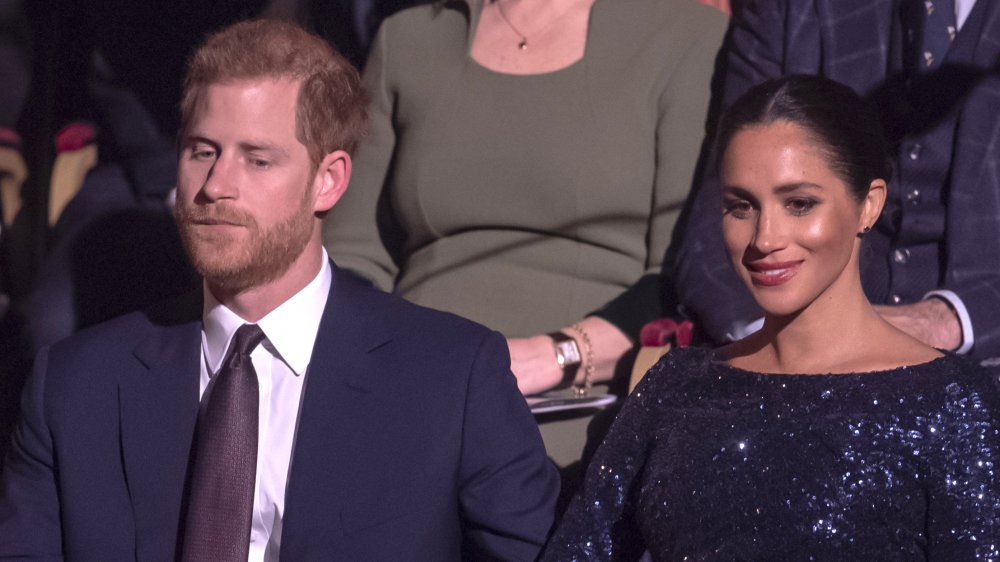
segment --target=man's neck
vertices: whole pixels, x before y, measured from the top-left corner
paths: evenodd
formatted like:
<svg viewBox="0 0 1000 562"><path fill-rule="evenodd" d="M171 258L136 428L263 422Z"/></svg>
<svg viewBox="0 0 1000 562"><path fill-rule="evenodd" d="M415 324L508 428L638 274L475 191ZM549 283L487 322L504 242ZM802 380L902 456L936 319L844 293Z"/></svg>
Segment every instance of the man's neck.
<svg viewBox="0 0 1000 562"><path fill-rule="evenodd" d="M205 286L219 302L248 322L255 323L307 286L320 272L324 255L321 245L309 245L288 269L285 273L278 278L266 284L233 292L212 284L211 280L205 279Z"/></svg>

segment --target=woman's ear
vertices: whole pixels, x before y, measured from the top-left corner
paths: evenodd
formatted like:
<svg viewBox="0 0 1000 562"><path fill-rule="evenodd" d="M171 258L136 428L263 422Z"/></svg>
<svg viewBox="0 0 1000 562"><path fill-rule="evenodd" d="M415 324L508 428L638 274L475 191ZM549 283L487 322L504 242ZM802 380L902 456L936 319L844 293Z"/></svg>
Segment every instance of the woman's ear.
<svg viewBox="0 0 1000 562"><path fill-rule="evenodd" d="M347 152L340 150L329 153L325 156L318 167L314 180L314 191L315 195L314 212L326 212L336 204L346 190L350 179L352 167L351 158Z"/></svg>
<svg viewBox="0 0 1000 562"><path fill-rule="evenodd" d="M882 179L876 179L871 182L867 194L861 204L861 209L860 222L858 226L858 232L862 235L872 228L880 215L884 206L887 195L887 187L886 182Z"/></svg>

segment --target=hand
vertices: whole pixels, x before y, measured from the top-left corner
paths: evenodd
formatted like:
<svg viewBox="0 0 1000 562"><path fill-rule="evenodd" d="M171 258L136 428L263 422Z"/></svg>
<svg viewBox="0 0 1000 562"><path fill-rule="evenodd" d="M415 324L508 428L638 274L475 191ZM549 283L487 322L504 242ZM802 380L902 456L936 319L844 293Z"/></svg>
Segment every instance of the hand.
<svg viewBox="0 0 1000 562"><path fill-rule="evenodd" d="M730 0L699 0L701 3L718 9L727 15L731 13Z"/></svg>
<svg viewBox="0 0 1000 562"><path fill-rule="evenodd" d="M553 340L545 334L528 338L507 339L511 360L511 368L517 379L519 390L525 395L536 394L552 388L559 384L563 376L563 372L557 361Z"/></svg>
<svg viewBox="0 0 1000 562"><path fill-rule="evenodd" d="M955 313L948 304L938 298L929 298L913 304L892 306L876 305L875 309L883 318L898 329L928 345L939 349L950 350L957 349L961 344L962 333L960 321Z"/></svg>

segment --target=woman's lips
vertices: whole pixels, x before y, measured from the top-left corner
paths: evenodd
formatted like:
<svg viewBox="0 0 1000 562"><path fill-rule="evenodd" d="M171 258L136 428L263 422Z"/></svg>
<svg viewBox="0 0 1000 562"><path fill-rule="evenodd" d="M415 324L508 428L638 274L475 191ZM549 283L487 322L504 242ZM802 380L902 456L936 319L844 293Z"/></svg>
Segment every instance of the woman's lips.
<svg viewBox="0 0 1000 562"><path fill-rule="evenodd" d="M752 281L755 285L766 286L776 286L784 284L793 278L797 272L798 266L803 262L799 260L800 261L778 262L769 263L761 262L746 264L748 270Z"/></svg>

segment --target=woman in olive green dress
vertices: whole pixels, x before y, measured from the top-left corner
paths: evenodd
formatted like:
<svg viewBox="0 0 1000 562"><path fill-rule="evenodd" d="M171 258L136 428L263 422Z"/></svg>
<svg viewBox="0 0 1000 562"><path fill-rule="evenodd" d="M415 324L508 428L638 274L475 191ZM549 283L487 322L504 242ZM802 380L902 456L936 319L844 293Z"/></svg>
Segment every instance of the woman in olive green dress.
<svg viewBox="0 0 1000 562"><path fill-rule="evenodd" d="M526 395L562 388L565 393L603 394L622 356L633 346L643 322L663 315L658 278L677 216L690 188L704 133L713 63L727 23L723 13L690 0L464 0L410 8L384 21L363 75L372 97L370 134L357 153L350 189L326 220L325 243L334 262L414 302L471 318L507 335L517 384ZM538 417L549 454L563 467L581 458L588 411Z"/></svg>

